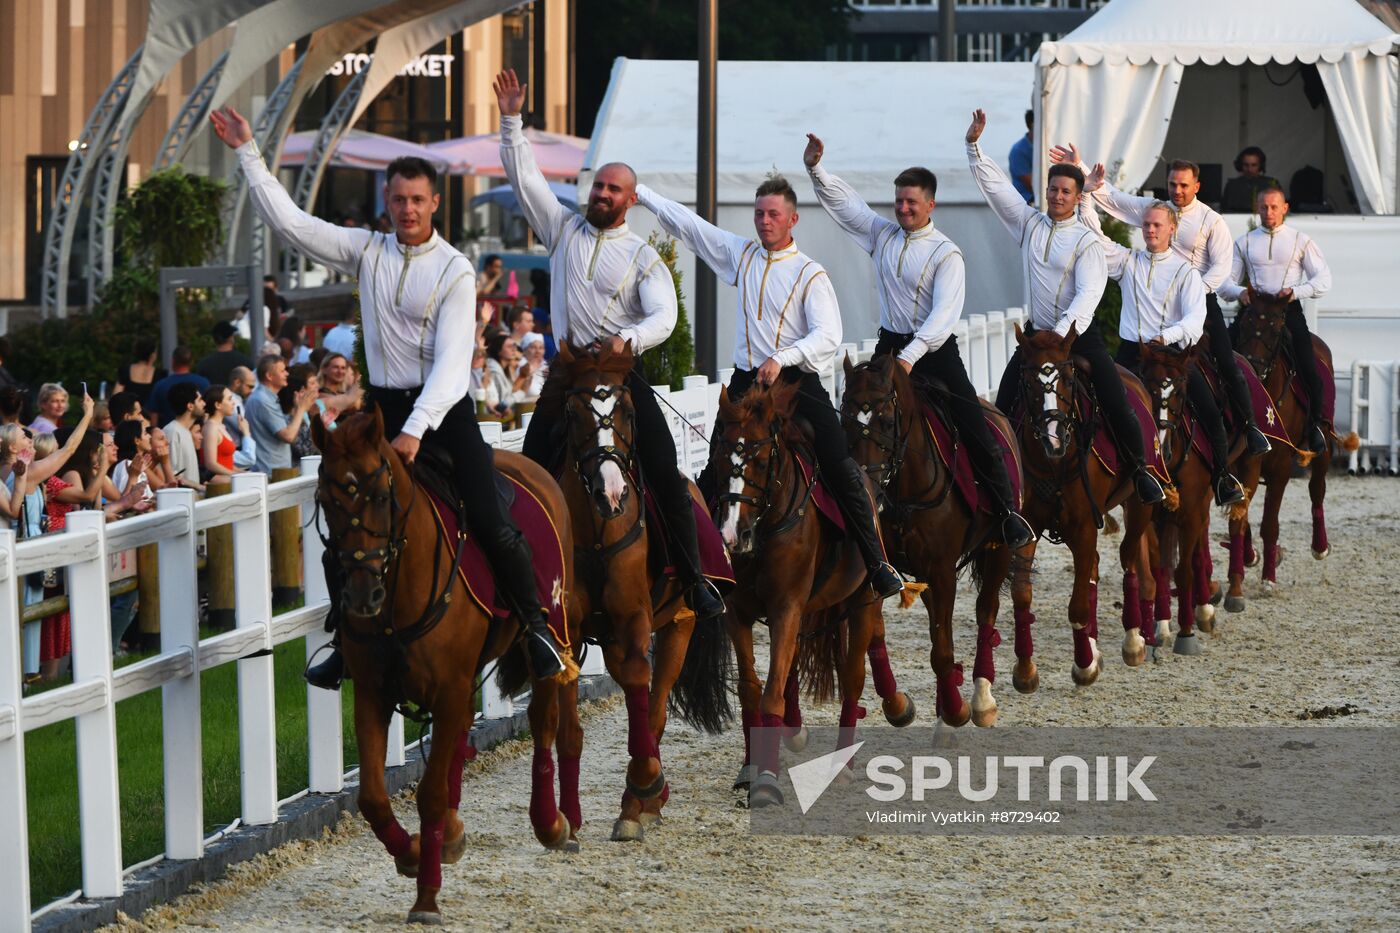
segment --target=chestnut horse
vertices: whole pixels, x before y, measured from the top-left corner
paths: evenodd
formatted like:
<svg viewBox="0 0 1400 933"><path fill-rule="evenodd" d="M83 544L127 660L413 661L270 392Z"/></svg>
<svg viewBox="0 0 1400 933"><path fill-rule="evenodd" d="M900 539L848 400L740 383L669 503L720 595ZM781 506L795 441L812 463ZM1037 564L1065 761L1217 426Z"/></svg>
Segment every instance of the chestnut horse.
<svg viewBox="0 0 1400 933"><path fill-rule="evenodd" d="M648 535L661 532L645 520L644 492L638 485L634 407L626 381L635 361L630 347L617 354L601 345L580 350L564 343L553 364L567 373L565 416L568 449L561 484L571 517L580 585L576 592L585 634L602 644L607 669L624 690L629 727L629 761L621 810L610 837L615 841L641 840L646 826L658 819L669 794L658 747L666 726L668 701L694 726L716 734L733 718L727 694L731 668L729 640L718 622L697 628L694 615L681 600L681 590L673 578L660 587L648 566ZM561 769L577 775L577 757L571 761L561 758Z"/></svg>
<svg viewBox="0 0 1400 933"><path fill-rule="evenodd" d="M1281 427L1291 442L1274 441L1273 450L1247 466L1240 478L1246 492L1245 502L1231 510L1229 580L1228 598L1230 608L1244 609L1242 587L1247 553L1253 550L1247 511L1261 479L1267 488L1260 530L1263 546L1263 586L1266 594L1276 586L1279 557L1279 516L1284 493L1296 463L1310 472L1309 491L1311 500L1312 554L1316 560L1324 560L1330 552L1325 523L1324 506L1327 474L1332 460L1332 441L1337 441L1349 450L1358 443L1355 432L1341 439L1328 424L1329 443L1316 455L1305 446L1309 411L1290 388L1296 369L1283 353L1287 301L1266 293L1252 292L1251 304L1241 307L1237 321L1238 338L1236 347L1262 381L1282 422ZM1311 342L1325 380L1332 366L1332 354L1327 344L1314 334Z"/></svg>
<svg viewBox="0 0 1400 933"><path fill-rule="evenodd" d="M329 530L328 540L344 574L341 648L354 685L354 716L361 766L359 806L373 830L395 860L399 873L417 879L417 898L408 917L409 922L440 923L436 896L441 886L441 864L459 861L466 848L465 829L457 813L478 680L486 664L497 658L501 687L508 695L522 686L527 676L517 619L493 620L475 603L456 568L458 545L440 534L428 496L386 441L381 413L377 409L342 417L334 431L325 431L320 419L312 419L314 441L323 454L317 496ZM552 750L557 734L561 751L581 746L581 733L574 703L576 689L552 680L534 682L528 711L534 750L529 817L537 839L549 849L575 849L571 820L556 806ZM432 715L434 742L416 793L421 833L409 836L393 815L383 779L388 725L396 706L407 700ZM559 530L564 560L564 592L572 585L572 543L562 492L543 470L519 455L497 451L495 465L541 501ZM577 615L569 614L565 642L577 644ZM577 813L577 785L564 793L564 808Z"/></svg>
<svg viewBox="0 0 1400 933"><path fill-rule="evenodd" d="M1158 603L1168 608L1166 574L1175 553L1175 579L1178 603L1178 632L1173 647L1174 654L1199 655L1202 649L1193 629L1197 621L1209 632L1213 626L1214 608L1211 604L1208 559L1208 529L1213 492L1211 469L1193 442L1194 420L1186 414L1187 379L1198 357L1199 345L1183 350L1145 342L1140 345L1139 373L1150 395L1158 429L1158 440L1172 485L1167 491L1167 499L1156 507L1156 552L1154 563ZM1147 640L1155 648L1164 646L1169 630L1169 617L1156 613L1155 632L1151 617L1142 618Z"/></svg>
<svg viewBox="0 0 1400 933"><path fill-rule="evenodd" d="M894 535L896 559L927 587L921 594L929 619L931 665L936 679L939 716L950 726L963 726L970 717L976 726L993 726L999 710L990 689L995 677L993 651L1001 638L995 627L1001 590L1009 574L1013 556L997 537L997 525L988 515L975 513L954 489L954 476L939 454L912 381L893 355L882 355L854 366L846 359L842 417L852 454L875 483L882 524ZM952 630L958 566L970 559L978 594L975 612L978 630L971 709L961 695L962 667L955 663ZM1005 418L996 408L983 402L985 412L999 424L1007 437L1014 437ZM1016 679L1024 683L1034 662L1018 658Z"/></svg>
<svg viewBox="0 0 1400 933"><path fill-rule="evenodd" d="M719 403L720 432L710 454L717 462L719 522L736 570L737 586L729 598L731 636L735 646L745 738L745 759L734 787L748 787L750 809L783 802L778 782L778 743L766 740L782 728L789 747L799 751L807 743L798 703L799 666L810 695L820 702L832 697L837 678L842 699L838 748L850 746L859 717L868 654L885 717L892 725L906 726L916 715L912 699L897 690L885 645L882 603L867 584L867 569L854 540L830 526L813 500L816 475L807 476L798 462L796 449L804 444L792 413L800 384L780 381L765 389L754 385L737 404L722 388ZM760 682L755 667L752 626L763 619L771 636L768 678ZM752 728L764 727L765 741L752 742Z"/></svg>
<svg viewBox="0 0 1400 933"><path fill-rule="evenodd" d="M1024 516L1035 531L1068 544L1073 556L1074 582L1068 613L1074 640L1073 682L1081 686L1092 684L1102 671L1102 657L1097 645L1097 613L1099 570L1097 534L1108 511L1121 503L1126 517L1118 555L1123 571L1123 660L1132 667L1141 664L1147 655L1141 616L1143 596L1151 600L1156 591L1145 546L1152 510L1135 495L1130 464L1111 474L1091 451L1098 411L1093 405L1086 421L1081 409L1082 399L1092 399L1092 383L1080 369L1085 363L1072 355L1075 327L1062 337L1052 330L1038 330L1027 336L1017 324L1014 332L1022 354L1021 392L1024 412L1018 431L1028 492ZM1033 622L1029 561L1012 569L1017 658L1030 661L1032 654L1030 626ZM1016 688L1025 694L1037 688L1039 678L1031 661L1025 680L1013 678ZM1120 365L1119 372L1127 391L1147 396L1139 379ZM1033 557L1038 541L1027 546L1026 558Z"/></svg>

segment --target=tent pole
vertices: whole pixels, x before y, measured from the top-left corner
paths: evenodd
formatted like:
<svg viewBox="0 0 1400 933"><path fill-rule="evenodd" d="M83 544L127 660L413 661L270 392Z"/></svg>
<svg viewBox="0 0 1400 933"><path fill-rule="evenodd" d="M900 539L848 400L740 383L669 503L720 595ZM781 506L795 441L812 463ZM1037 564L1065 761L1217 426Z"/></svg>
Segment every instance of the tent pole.
<svg viewBox="0 0 1400 933"><path fill-rule="evenodd" d="M717 14L718 0L699 0L698 18L698 115L696 212L700 217L713 224L717 221L716 174L716 104ZM696 370L714 380L717 373L716 346L716 281L713 271L701 261L695 262L695 312Z"/></svg>
<svg viewBox="0 0 1400 933"><path fill-rule="evenodd" d="M956 0L939 0L939 22L940 60L946 62L957 62L957 52L955 18L955 12Z"/></svg>

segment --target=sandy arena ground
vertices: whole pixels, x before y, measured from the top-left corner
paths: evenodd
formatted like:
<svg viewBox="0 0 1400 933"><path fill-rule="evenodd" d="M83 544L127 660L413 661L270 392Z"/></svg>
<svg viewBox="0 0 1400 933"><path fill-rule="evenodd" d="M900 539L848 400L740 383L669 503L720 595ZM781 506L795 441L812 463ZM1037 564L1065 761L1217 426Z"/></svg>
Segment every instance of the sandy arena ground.
<svg viewBox="0 0 1400 933"><path fill-rule="evenodd" d="M462 808L470 843L462 863L446 867L440 902L448 929L1061 929L1395 929L1400 926L1400 879L1394 838L1143 838L965 837L778 838L750 835L742 795L729 789L743 749L739 733L705 737L677 722L665 738L665 758L673 792L664 821L635 845L607 842L620 793L626 741L624 709L615 699L586 713L582 851L573 855L546 854L534 841L527 822L528 746L515 741L468 766ZM1297 725L1303 711L1354 704L1359 713L1331 723L1400 725L1400 673L1396 635L1400 614L1400 482L1333 476L1327 505L1332 554L1324 563L1310 558L1306 487L1296 481L1285 499L1279 591L1261 599L1256 566L1246 586L1247 612L1220 615L1219 636L1205 639L1206 654L1128 669L1119 658L1115 576L1105 575L1101 615L1106 670L1095 686L1075 689L1070 680L1071 643L1063 612L1071 582L1066 548L1041 546L1036 596L1040 692L1023 697L1012 690L1010 603L1004 600L996 691L1003 723L1099 725ZM120 929L358 930L401 927L414 895L361 819L349 818L321 841L293 844L236 869L229 879L124 925ZM934 709L925 614L889 603L888 635L895 672L928 726ZM959 605L958 656L971 671L974 636L968 599ZM411 800L401 797L395 808L411 832L418 822ZM808 722L835 723L837 709L809 710ZM867 682L866 702L878 722L878 700ZM1103 549L1103 566L1116 566L1115 552Z"/></svg>

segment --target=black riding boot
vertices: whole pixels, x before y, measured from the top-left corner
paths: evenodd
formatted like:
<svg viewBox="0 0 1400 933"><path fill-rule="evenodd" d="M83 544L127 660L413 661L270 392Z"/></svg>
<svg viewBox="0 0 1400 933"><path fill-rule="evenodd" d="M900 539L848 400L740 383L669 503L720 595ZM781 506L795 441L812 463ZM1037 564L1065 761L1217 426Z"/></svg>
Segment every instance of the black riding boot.
<svg viewBox="0 0 1400 933"><path fill-rule="evenodd" d="M973 457L979 480L988 486L997 504L996 513L999 520L1002 539L1010 549L1018 549L1033 540L1035 534L1017 509L1012 487L1000 449L995 449ZM969 444L976 445L978 441L972 440ZM969 453L976 450L975 445Z"/></svg>
<svg viewBox="0 0 1400 933"><path fill-rule="evenodd" d="M548 623L548 616L540 605L532 568L532 557L529 545L524 536L512 523L497 528L490 542L492 549L488 555L497 583L509 606L517 611L524 629L526 653L532 677L537 680L546 680L565 670L559 647Z"/></svg>
<svg viewBox="0 0 1400 933"><path fill-rule="evenodd" d="M1323 425L1323 386L1312 342L1312 338L1300 305L1296 301L1289 306L1285 316L1285 322L1292 345L1294 366L1306 390L1309 412L1305 441L1314 453L1319 453L1326 449L1327 441Z"/></svg>
<svg viewBox="0 0 1400 933"><path fill-rule="evenodd" d="M697 532L692 501L687 489L683 499L669 504L666 516L671 547L677 575L686 591L686 602L695 613L697 624L722 618L726 608L722 598L701 572Z"/></svg>
<svg viewBox="0 0 1400 933"><path fill-rule="evenodd" d="M330 653L326 659L304 669L304 679L314 687L330 690L338 690L344 677L344 664L339 649L338 631L341 619L341 601L343 594L343 583L341 569L337 559L331 550L325 549L322 560L329 601L329 606L325 622L325 631L336 634L330 643Z"/></svg>
<svg viewBox="0 0 1400 933"><path fill-rule="evenodd" d="M864 474L854 459L848 458L841 462L830 481L848 525L848 529L860 550L870 574L869 583L881 599L898 594L903 588L903 580L886 560L876 527L876 520L864 479Z"/></svg>

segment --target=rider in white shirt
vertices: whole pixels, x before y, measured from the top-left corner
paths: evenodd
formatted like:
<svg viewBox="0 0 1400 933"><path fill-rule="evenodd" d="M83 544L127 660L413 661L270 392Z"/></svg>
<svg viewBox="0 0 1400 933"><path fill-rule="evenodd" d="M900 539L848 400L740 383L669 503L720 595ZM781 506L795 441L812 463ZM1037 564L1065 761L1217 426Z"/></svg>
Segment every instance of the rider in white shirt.
<svg viewBox="0 0 1400 933"><path fill-rule="evenodd" d="M967 441L967 449L979 479L997 500L1003 539L1013 550L1030 542L1034 533L1019 514L1001 450L988 427L981 405L964 367L953 329L962 315L965 291L965 268L961 250L932 224L937 184L936 176L926 168L911 167L895 177L895 222L880 216L850 187L821 164L824 147L820 139L811 134L803 157L819 200L828 213L871 257L875 268L880 317L876 354L896 355L897 364L916 378L915 387L934 401L933 379L947 387L948 411L960 436Z"/></svg>
<svg viewBox="0 0 1400 933"><path fill-rule="evenodd" d="M410 157L395 160L386 168L385 199L395 230L386 234L332 224L301 212L263 162L247 121L229 106L210 114L217 135L237 152L255 211L281 238L331 268L359 280L363 342L368 368L369 398L379 406L392 448L410 465L424 443L440 446L451 455L465 506L467 527L489 559L502 594L519 614L532 673L539 680L563 671L563 663L538 597L530 548L498 496L477 492L496 489L493 452L481 436L472 399L467 394L471 368L464 363L476 330L475 274L470 262L437 234L431 222L440 200L435 192L436 170L425 160ZM327 660L306 670L312 685L336 689L344 672L338 650ZM325 567L333 602L328 627L337 623L342 572L329 548Z"/></svg>
<svg viewBox="0 0 1400 933"><path fill-rule="evenodd" d="M1104 169L1100 163L1088 177L1080 205L1081 220L1097 234L1105 251L1109 276L1120 282L1122 295L1118 363L1137 373L1144 343L1173 346L1182 350L1195 346L1203 334L1207 317L1205 284L1191 263L1170 248L1178 227L1175 207L1159 200L1143 212L1142 232L1147 249L1128 249L1104 234L1090 194L1102 184ZM1210 388L1199 368L1193 365L1188 369L1185 393L1211 444L1213 457L1213 484L1217 505L1230 505L1245 498L1241 485L1228 471L1228 445L1223 420Z"/></svg>
<svg viewBox="0 0 1400 933"><path fill-rule="evenodd" d="M885 558L863 472L847 451L844 431L819 376L832 366L841 337L841 319L835 294L824 268L797 248L791 233L798 219L796 194L786 180L774 174L756 189L754 223L757 236L751 239L719 229L681 205L662 197L644 185L637 185L638 203L655 213L664 229L687 245L720 278L739 287L739 306L736 313L735 370L728 386L729 398L737 400L755 383L767 386L779 379L799 383L796 410L814 429L814 452L820 470L838 500L869 571L869 582L881 599L900 592L903 582ZM707 499L715 498L715 465L713 457L698 482Z"/></svg>
<svg viewBox="0 0 1400 933"><path fill-rule="evenodd" d="M642 353L668 339L678 319L677 297L671 272L654 248L627 227L625 214L636 201L636 175L626 164L604 164L596 171L585 215L562 206L537 167L519 115L525 94L513 70L499 73L495 85L501 116L501 155L506 174L537 237L550 251L550 306L555 340L580 347L596 342L609 344L616 353L630 342L637 364L626 380L634 411L637 457L661 509L679 577L699 621L718 619L725 613L723 600L701 573L696 526L688 479L681 473L670 427L641 368ZM562 446L555 433L563 424L568 376L567 367L558 364L542 385L526 435L523 453L551 470Z"/></svg>
<svg viewBox="0 0 1400 933"><path fill-rule="evenodd" d="M1207 291L1205 331L1210 337L1210 351L1223 387L1238 422L1243 425L1247 445L1251 455L1261 455L1270 449L1268 439L1257 426L1250 394L1234 354L1231 339L1215 294L1229 276L1232 253L1228 228L1223 218L1196 197L1201 186L1199 165L1186 160L1175 160L1168 167L1168 191L1178 216L1178 227L1171 243L1172 251L1191 264L1199 274ZM1146 210L1156 202L1153 198L1128 195L1106 182L1092 192L1093 201L1110 215L1130 225L1142 227ZM1051 161L1075 164L1083 173L1088 171L1075 146L1050 149Z"/></svg>
<svg viewBox="0 0 1400 933"><path fill-rule="evenodd" d="M1327 443L1322 424L1323 386L1315 358L1311 335L1300 303L1301 299L1320 298L1332 287L1331 271L1315 242L1306 234L1284 223L1290 206L1280 188L1269 188L1259 192L1257 204L1261 225L1235 240L1231 275L1220 287L1221 296L1248 306L1256 294L1274 295L1289 302L1284 319L1293 349L1294 364L1309 396L1310 415L1307 435L1310 449L1322 451ZM1238 314L1234 323L1238 328L1240 318Z"/></svg>
<svg viewBox="0 0 1400 933"><path fill-rule="evenodd" d="M966 134L969 163L975 182L999 219L1020 245L1030 321L1028 330L1052 329L1062 337L1075 328L1073 352L1087 360L1098 404L1109 424L1117 450L1133 466L1137 495L1149 505L1166 497L1160 485L1147 469L1140 426L1130 407L1118 369L1107 349L1094 318L1107 281L1106 258L1096 235L1080 221L1076 212L1086 179L1075 165L1051 165L1045 194L1047 209L1044 214L1027 204L995 162L984 157L977 142L986 126L985 113L978 109ZM1023 356L1019 347L1009 359L999 387L996 406L1010 414L1020 398Z"/></svg>

